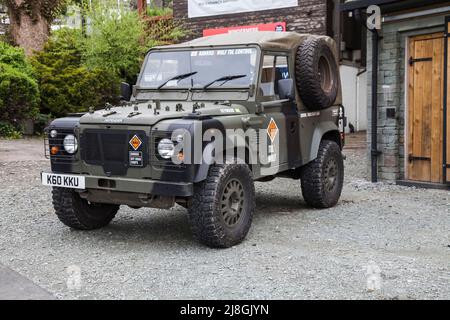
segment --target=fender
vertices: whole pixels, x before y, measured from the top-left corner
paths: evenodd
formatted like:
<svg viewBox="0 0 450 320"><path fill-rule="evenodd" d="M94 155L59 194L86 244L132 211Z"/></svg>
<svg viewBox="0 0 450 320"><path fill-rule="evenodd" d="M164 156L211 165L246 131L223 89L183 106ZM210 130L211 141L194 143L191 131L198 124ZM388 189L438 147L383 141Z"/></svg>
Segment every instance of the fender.
<svg viewBox="0 0 450 320"><path fill-rule="evenodd" d="M335 123L331 121L324 121L326 122L321 122L314 130L314 131L311 142L311 147L309 156L309 160L308 162L312 161L316 159L318 154L320 143L325 135L330 134L336 134L338 138L339 136L339 130Z"/></svg>
<svg viewBox="0 0 450 320"><path fill-rule="evenodd" d="M197 183L202 181L206 179L211 165L205 161L201 161L203 162L198 166L198 169L194 178L194 183ZM250 147L246 142L245 145L245 154L249 157L248 161L252 164L254 160L252 156L252 152L250 152ZM207 154L213 153L212 152L214 145L212 142L205 147L204 152L206 151L206 155ZM226 149L225 152L224 157L224 161L226 161L225 155L230 154L234 154L234 152L236 148L232 149ZM244 143L243 138L238 136L237 137L238 142L237 140L238 145L241 145L238 143ZM238 162L246 163L246 159L240 159L239 157Z"/></svg>
<svg viewBox="0 0 450 320"><path fill-rule="evenodd" d="M79 125L80 119L82 115L81 113L80 115L68 116L68 117L56 119L51 122L48 128L49 129L55 128L66 129L73 129Z"/></svg>

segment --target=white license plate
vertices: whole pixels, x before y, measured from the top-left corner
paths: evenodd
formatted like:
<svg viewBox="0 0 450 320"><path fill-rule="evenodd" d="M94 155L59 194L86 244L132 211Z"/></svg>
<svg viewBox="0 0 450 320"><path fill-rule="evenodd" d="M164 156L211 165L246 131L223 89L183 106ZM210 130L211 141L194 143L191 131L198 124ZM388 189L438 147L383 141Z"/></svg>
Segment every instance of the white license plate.
<svg viewBox="0 0 450 320"><path fill-rule="evenodd" d="M42 184L46 186L51 186L67 188L78 189L85 189L85 176L73 175L58 174L50 173L44 173L44 171L41 175Z"/></svg>

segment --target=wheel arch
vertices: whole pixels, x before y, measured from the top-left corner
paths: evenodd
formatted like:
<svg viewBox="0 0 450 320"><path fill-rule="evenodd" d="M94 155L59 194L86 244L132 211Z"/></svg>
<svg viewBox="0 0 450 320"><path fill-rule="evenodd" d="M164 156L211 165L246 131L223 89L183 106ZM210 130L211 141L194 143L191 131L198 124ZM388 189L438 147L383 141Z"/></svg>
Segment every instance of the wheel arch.
<svg viewBox="0 0 450 320"><path fill-rule="evenodd" d="M244 162L249 166L250 171L254 172L253 171L252 163L254 163L252 157L252 151L251 153L250 148L246 143L245 150L245 159L241 159L237 157L239 156L238 148L236 147L228 149L225 150L224 158L222 159L226 160L225 157L226 154L230 154L232 151L235 156L234 158ZM213 164L209 164L204 161L202 161L202 162L199 166L194 178L194 183L197 183L202 181L206 179L210 168ZM210 145L208 145L204 148L206 148Z"/></svg>
<svg viewBox="0 0 450 320"><path fill-rule="evenodd" d="M321 141L325 139L328 140L335 141L342 150L342 144L339 130L336 125L336 124L330 121L322 123L316 127L313 134L311 148L309 157L310 161L311 161L317 158Z"/></svg>

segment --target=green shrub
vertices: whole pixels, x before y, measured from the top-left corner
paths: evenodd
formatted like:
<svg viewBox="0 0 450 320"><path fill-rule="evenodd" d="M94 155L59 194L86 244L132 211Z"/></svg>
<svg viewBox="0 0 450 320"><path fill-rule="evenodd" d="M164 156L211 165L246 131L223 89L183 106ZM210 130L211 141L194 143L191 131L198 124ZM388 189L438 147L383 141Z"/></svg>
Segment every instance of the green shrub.
<svg viewBox="0 0 450 320"><path fill-rule="evenodd" d="M0 41L0 62L8 65L16 69L21 71L26 74L32 76L32 69L30 65L26 59L23 49L16 47L14 47L4 42Z"/></svg>
<svg viewBox="0 0 450 320"><path fill-rule="evenodd" d="M88 14L91 21L91 31L85 41L85 46L84 59L87 66L91 68L97 68L110 70L120 78L130 83L134 83L145 53L148 49L149 45L149 40L145 31L145 25L136 12L124 10L114 11L107 7L103 6L99 6L93 8Z"/></svg>
<svg viewBox="0 0 450 320"><path fill-rule="evenodd" d="M44 130L49 124L53 118L51 115L47 114L41 114L41 113L37 115L34 120L34 133L40 135L45 132L44 131Z"/></svg>
<svg viewBox="0 0 450 320"><path fill-rule="evenodd" d="M169 15L170 16L162 16L145 18L145 27L147 38L148 39L147 44L151 46L172 44L178 42L187 36L188 36L188 32L184 30L179 22Z"/></svg>
<svg viewBox="0 0 450 320"><path fill-rule="evenodd" d="M16 138L21 136L22 126L23 121L27 119L32 118L38 113L39 93L36 80L33 77L33 73L32 68L26 58L23 50L0 41L0 135L3 136Z"/></svg>
<svg viewBox="0 0 450 320"><path fill-rule="evenodd" d="M39 96L39 91L36 81L28 75L21 71L9 65L0 62L0 121L9 123L18 128L19 128L23 120L33 118L38 114Z"/></svg>
<svg viewBox="0 0 450 320"><path fill-rule="evenodd" d="M11 139L18 139L22 137L22 133L11 124L7 122L0 121L0 137L3 137Z"/></svg>
<svg viewBox="0 0 450 320"><path fill-rule="evenodd" d="M147 16L152 17L158 17L169 16L173 15L173 11L172 8L168 7L160 8L162 7L153 6L149 6L147 9Z"/></svg>
<svg viewBox="0 0 450 320"><path fill-rule="evenodd" d="M87 111L91 106L96 107L101 107L107 102L115 103L118 95L119 81L113 74L105 69L97 68L89 68L84 65L82 61L83 45L83 38L80 30L62 29L54 33L42 52L38 53L33 57L32 62L37 76L42 99L41 100L41 113L50 114L55 117L59 117L64 116L68 113Z"/></svg>

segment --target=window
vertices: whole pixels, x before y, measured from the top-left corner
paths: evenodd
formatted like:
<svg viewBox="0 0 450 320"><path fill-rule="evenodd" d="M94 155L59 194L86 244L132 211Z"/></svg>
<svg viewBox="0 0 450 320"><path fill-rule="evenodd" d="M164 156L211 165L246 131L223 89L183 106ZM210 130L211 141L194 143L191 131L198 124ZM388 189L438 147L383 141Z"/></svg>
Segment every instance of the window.
<svg viewBox="0 0 450 320"><path fill-rule="evenodd" d="M261 75L261 81L259 89L259 95L265 97L269 97L274 96L275 92L274 84L275 78L275 57L273 56L265 56L264 58Z"/></svg>
<svg viewBox="0 0 450 320"><path fill-rule="evenodd" d="M257 59L258 52L256 48L233 48L225 49L209 50L177 51L161 51L151 52L148 56L146 60L143 74L141 78L140 86L144 88L156 89L165 82L170 81L162 89L182 89L191 88L198 89L210 83L210 89L231 88L247 88L255 82ZM192 73L192 75L177 80L169 81L172 78ZM214 81L224 77L235 77L230 80L223 80L212 83Z"/></svg>
<svg viewBox="0 0 450 320"><path fill-rule="evenodd" d="M289 79L291 78L289 73L288 60L286 56L279 56L265 55L261 75L261 81L259 89L259 96L264 97L269 97L276 100L281 99L278 95L278 81L284 79Z"/></svg>

